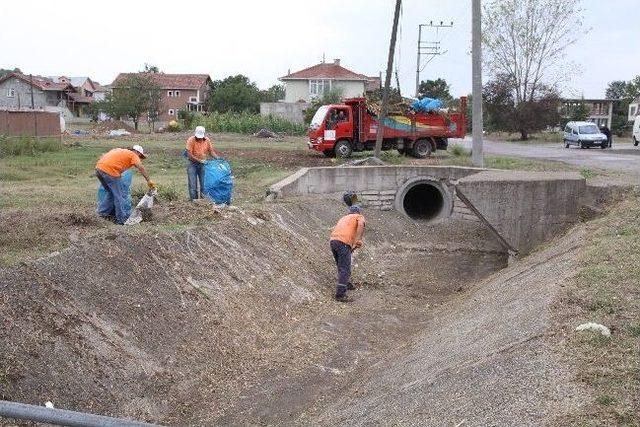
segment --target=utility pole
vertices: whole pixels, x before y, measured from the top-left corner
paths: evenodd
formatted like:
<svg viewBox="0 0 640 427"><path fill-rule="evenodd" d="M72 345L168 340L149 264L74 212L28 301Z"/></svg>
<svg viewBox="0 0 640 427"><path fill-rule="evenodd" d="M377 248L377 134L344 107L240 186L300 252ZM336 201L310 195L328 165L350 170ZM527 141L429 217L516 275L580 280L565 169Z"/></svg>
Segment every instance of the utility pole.
<svg viewBox="0 0 640 427"><path fill-rule="evenodd" d="M385 81L385 85L383 90L383 94L381 110L378 119L378 123L374 155L378 159L381 152L383 136L384 120L387 116L390 85L391 77L396 40L399 16L401 5L401 0L396 0L394 16L391 36L389 50Z"/></svg>
<svg viewBox="0 0 640 427"><path fill-rule="evenodd" d="M419 94L420 75L421 67L421 56L428 56L429 58L425 66L437 56L445 54L448 51L440 52L440 41L428 42L422 42L422 27L427 27L436 28L436 32L441 28L450 28L453 26L453 22L446 24L442 21L439 23L434 24L432 20L428 24L419 24L419 32L417 46L416 84L415 95L417 98Z"/></svg>
<svg viewBox="0 0 640 427"><path fill-rule="evenodd" d="M475 167L484 167L483 142L483 124L482 101L482 76L481 13L481 0L472 0L472 128L472 162Z"/></svg>
<svg viewBox="0 0 640 427"><path fill-rule="evenodd" d="M37 114L35 110L34 100L33 85L33 76L34 75L30 74L30 85L31 107L33 112L34 122L34 136L38 138L38 129L37 118Z"/></svg>

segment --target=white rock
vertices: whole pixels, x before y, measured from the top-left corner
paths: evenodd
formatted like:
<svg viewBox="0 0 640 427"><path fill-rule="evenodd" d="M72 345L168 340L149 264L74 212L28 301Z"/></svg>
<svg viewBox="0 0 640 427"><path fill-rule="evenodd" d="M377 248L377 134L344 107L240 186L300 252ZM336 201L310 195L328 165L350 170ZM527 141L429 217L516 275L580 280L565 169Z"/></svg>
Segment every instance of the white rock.
<svg viewBox="0 0 640 427"><path fill-rule="evenodd" d="M51 408L50 409L54 408L54 404L50 401L47 401L44 406L47 408Z"/></svg>
<svg viewBox="0 0 640 427"><path fill-rule="evenodd" d="M603 336L610 337L611 335L610 329L604 325L593 322L589 322L582 324L577 327L576 330L577 331L592 330L590 331L600 332Z"/></svg>

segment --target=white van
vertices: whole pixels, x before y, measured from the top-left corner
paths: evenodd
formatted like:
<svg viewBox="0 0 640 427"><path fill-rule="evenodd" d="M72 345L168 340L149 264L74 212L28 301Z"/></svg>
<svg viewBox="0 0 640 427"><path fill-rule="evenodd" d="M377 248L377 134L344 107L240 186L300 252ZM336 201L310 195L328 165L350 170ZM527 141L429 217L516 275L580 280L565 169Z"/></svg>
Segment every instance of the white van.
<svg viewBox="0 0 640 427"><path fill-rule="evenodd" d="M573 145L579 146L581 148L588 148L594 146L598 146L605 149L608 145L608 140L607 136L603 134L595 123L589 122L571 121L566 124L563 137L566 149Z"/></svg>
<svg viewBox="0 0 640 427"><path fill-rule="evenodd" d="M632 138L634 143L634 146L638 146L640 142L640 115L639 115L635 117L632 134Z"/></svg>

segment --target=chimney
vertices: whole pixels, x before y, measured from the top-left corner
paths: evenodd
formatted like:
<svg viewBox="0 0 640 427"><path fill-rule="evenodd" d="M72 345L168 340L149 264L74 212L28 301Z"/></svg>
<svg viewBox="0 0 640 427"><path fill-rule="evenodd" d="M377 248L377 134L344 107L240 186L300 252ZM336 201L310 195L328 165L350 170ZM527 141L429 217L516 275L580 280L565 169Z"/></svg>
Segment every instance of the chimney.
<svg viewBox="0 0 640 427"><path fill-rule="evenodd" d="M334 65L336 65L340 66L340 60L341 59L337 58L335 59L334 60Z"/></svg>

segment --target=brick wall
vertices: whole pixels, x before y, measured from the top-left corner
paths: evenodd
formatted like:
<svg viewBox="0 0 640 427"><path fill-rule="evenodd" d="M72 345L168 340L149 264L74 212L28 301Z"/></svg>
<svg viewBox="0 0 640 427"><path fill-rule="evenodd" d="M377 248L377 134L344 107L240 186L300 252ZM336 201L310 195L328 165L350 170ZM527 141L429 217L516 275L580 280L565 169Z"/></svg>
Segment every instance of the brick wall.
<svg viewBox="0 0 640 427"><path fill-rule="evenodd" d="M396 190L369 190L367 191L363 191L358 194L361 196L363 207L386 211L394 209L394 203L396 195Z"/></svg>
<svg viewBox="0 0 640 427"><path fill-rule="evenodd" d="M0 111L0 134L14 136L31 136L35 135L35 123L34 116L37 116L37 136L58 136L61 134L60 123L60 113L39 111Z"/></svg>

